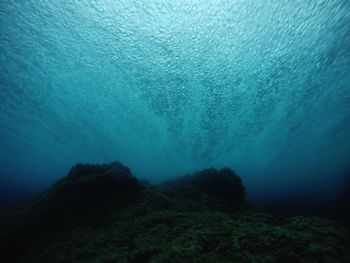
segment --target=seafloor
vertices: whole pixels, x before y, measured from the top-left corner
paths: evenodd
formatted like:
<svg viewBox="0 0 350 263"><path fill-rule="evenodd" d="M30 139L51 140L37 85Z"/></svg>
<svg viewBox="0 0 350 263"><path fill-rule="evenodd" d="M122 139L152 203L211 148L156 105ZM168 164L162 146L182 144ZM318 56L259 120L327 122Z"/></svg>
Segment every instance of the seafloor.
<svg viewBox="0 0 350 263"><path fill-rule="evenodd" d="M142 182L133 177L129 169L118 162L106 165L76 165L68 175L45 192L15 206L2 211L0 221L0 261L8 263L15 262L35 263L78 262L112 263L127 262L220 262L265 263L303 262L307 263L326 262L350 262L350 234L348 228L336 222L314 217L285 217L271 215L246 203L245 198L245 190L240 179L235 173L228 169L218 170L210 169L155 186L147 182Z"/></svg>

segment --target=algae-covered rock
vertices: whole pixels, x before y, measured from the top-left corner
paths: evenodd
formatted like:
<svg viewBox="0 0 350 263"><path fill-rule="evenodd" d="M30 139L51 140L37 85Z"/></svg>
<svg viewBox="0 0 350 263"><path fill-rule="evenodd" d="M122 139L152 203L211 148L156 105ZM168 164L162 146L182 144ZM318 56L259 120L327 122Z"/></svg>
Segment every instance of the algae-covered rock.
<svg viewBox="0 0 350 263"><path fill-rule="evenodd" d="M163 184L168 193L178 200L186 201L191 200L192 202L197 201L196 206L204 205L212 209L224 211L235 211L245 204L245 189L239 176L238 176L230 169L225 168L220 170L214 169L207 169L196 173L192 175L188 175L178 179L169 181Z"/></svg>
<svg viewBox="0 0 350 263"><path fill-rule="evenodd" d="M56 184L48 191L5 213L0 218L0 262L37 263L45 262L56 263L67 262L122 263L201 262L279 263L283 262L320 263L350 262L350 234L348 229L337 223L314 217L276 217L246 206L233 210L221 209L244 202L244 192L238 190L244 189L238 176L227 170L207 170L175 181L164 186L141 185L131 174L129 170L117 163L107 165L80 165L73 168L69 175ZM237 189L238 193L231 194L229 190ZM50 218L45 214L48 210L51 214ZM53 220L52 215L56 215L58 220Z"/></svg>

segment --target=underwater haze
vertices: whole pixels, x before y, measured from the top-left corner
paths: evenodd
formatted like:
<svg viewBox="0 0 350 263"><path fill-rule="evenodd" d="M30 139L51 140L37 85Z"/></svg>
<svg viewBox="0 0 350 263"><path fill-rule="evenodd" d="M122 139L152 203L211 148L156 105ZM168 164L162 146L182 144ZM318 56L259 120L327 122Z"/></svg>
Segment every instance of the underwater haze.
<svg viewBox="0 0 350 263"><path fill-rule="evenodd" d="M0 6L0 191L23 193L43 189L65 175L74 163L100 163L118 160L128 166L137 177L155 182L210 167L231 167L241 176L251 197L266 196L273 193L317 193L321 196L332 194L342 183L344 172L350 169L350 2L345 0L324 1L224 0L180 0L174 1L152 0L147 1L125 0L54 0L2 0Z"/></svg>

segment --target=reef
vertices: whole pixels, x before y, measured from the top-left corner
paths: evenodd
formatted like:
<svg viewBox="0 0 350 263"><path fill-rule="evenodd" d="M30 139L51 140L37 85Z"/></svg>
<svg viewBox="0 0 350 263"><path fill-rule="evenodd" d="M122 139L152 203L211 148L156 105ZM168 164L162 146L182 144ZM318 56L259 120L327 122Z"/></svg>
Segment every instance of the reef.
<svg viewBox="0 0 350 263"><path fill-rule="evenodd" d="M350 262L350 234L348 228L336 222L315 217L278 217L256 208L245 201L245 189L239 176L229 169L209 169L157 185L140 181L134 177L129 169L118 162L100 165L79 164L72 168L69 174L46 191L15 206L2 211L0 218L0 262L52 263L65 262L92 262L96 263L129 262L240 262L244 263L317 262Z"/></svg>

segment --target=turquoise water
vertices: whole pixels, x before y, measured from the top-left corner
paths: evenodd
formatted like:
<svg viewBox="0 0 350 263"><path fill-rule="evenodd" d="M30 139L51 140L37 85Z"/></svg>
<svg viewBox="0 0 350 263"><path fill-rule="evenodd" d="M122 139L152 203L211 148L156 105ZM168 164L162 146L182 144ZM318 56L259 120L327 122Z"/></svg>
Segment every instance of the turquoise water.
<svg viewBox="0 0 350 263"><path fill-rule="evenodd" d="M181 174L208 167L231 167L240 174L248 188L263 193L270 191L299 191L312 188L316 192L323 193L340 184L343 172L350 167L350 5L346 0L325 1L219 0L215 1L193 0L164 1L160 0L140 1L133 0L43 1L2 0L0 4L0 182L3 186L15 188L43 188L65 175L70 166L78 162L106 162L118 160L128 165L136 176L156 182Z"/></svg>

